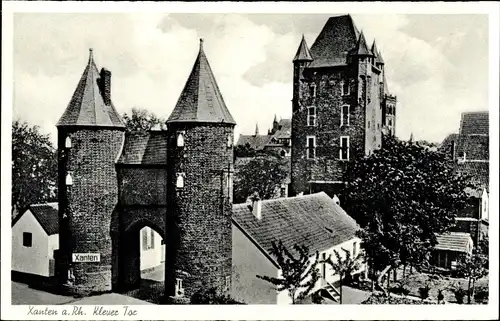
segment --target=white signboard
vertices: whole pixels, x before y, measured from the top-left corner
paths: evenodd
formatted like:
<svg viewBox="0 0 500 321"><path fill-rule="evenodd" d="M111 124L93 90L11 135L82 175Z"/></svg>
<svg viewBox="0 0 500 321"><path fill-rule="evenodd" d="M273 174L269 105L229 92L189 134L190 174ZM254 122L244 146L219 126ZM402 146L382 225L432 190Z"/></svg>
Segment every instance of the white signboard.
<svg viewBox="0 0 500 321"><path fill-rule="evenodd" d="M73 253L72 256L72 261L75 263L97 262L100 262L100 253Z"/></svg>

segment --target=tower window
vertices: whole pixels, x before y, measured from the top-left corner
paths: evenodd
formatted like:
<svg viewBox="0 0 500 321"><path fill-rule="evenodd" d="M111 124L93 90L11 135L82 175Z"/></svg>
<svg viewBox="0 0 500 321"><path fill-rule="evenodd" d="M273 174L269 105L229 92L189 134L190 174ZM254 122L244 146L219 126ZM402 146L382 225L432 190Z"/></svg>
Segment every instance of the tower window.
<svg viewBox="0 0 500 321"><path fill-rule="evenodd" d="M230 276L226 276L225 279L224 289L226 292L229 291L230 287L231 280Z"/></svg>
<svg viewBox="0 0 500 321"><path fill-rule="evenodd" d="M341 86L341 91L342 95L349 95L350 93L350 87L349 82L348 80L344 80L341 85L342 87Z"/></svg>
<svg viewBox="0 0 500 321"><path fill-rule="evenodd" d="M68 172L66 176L65 183L66 181L66 185L70 186L73 185L73 181L71 173L72 172Z"/></svg>
<svg viewBox="0 0 500 321"><path fill-rule="evenodd" d="M185 174L183 173L177 173L176 183L176 187L179 188L184 188L184 180Z"/></svg>
<svg viewBox="0 0 500 321"><path fill-rule="evenodd" d="M67 148L71 148L72 146L72 144L71 139L68 135L65 140L65 147Z"/></svg>
<svg viewBox="0 0 500 321"><path fill-rule="evenodd" d="M185 131L179 131L177 134L177 147L184 147L184 143L185 143L184 141Z"/></svg>
<svg viewBox="0 0 500 321"><path fill-rule="evenodd" d="M317 97L316 96L316 86L315 84L311 84L309 88L310 90L310 94L311 98Z"/></svg>
<svg viewBox="0 0 500 321"><path fill-rule="evenodd" d="M341 108L341 122L340 126L349 126L350 122L350 116L349 118L350 112L350 106L348 105L343 105Z"/></svg>
<svg viewBox="0 0 500 321"><path fill-rule="evenodd" d="M184 295L183 280L179 278L176 278L175 292L175 296L182 296Z"/></svg>
<svg viewBox="0 0 500 321"><path fill-rule="evenodd" d="M23 232L23 246L28 247L32 247L32 233L27 232Z"/></svg>
<svg viewBox="0 0 500 321"><path fill-rule="evenodd" d="M322 265L321 267L322 269L322 277L325 278L326 278L326 253L322 253L322 263L321 261Z"/></svg>
<svg viewBox="0 0 500 321"><path fill-rule="evenodd" d="M388 121L388 125L391 126L392 126L392 119L389 119Z"/></svg>
<svg viewBox="0 0 500 321"><path fill-rule="evenodd" d="M342 160L349 160L349 136L341 136L340 139L340 144L339 159Z"/></svg>
<svg viewBox="0 0 500 321"><path fill-rule="evenodd" d="M315 106L312 106L308 107L308 113L307 122L308 126L316 126L316 108Z"/></svg>
<svg viewBox="0 0 500 321"><path fill-rule="evenodd" d="M306 144L307 150L307 158L310 159L315 159L316 153L316 137L314 136L307 136L307 140Z"/></svg>
<svg viewBox="0 0 500 321"><path fill-rule="evenodd" d="M228 134L227 137L227 147L230 148L233 146L233 139L231 134Z"/></svg>

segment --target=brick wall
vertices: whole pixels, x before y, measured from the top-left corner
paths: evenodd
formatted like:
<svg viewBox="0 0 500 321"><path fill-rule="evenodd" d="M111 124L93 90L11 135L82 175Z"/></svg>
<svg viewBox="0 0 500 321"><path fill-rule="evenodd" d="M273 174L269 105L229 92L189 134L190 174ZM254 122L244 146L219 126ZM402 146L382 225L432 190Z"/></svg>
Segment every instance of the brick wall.
<svg viewBox="0 0 500 321"><path fill-rule="evenodd" d="M166 188L167 178L166 168L150 168L128 167L122 167L118 169L118 175L119 189L120 193L119 198L121 205L166 205L166 198L167 192Z"/></svg>
<svg viewBox="0 0 500 321"><path fill-rule="evenodd" d="M58 275L63 282L67 276L67 263L71 263L71 253L100 253L102 260L98 263L72 263L75 280L71 291L82 293L111 290L111 277L112 249L110 229L112 215L118 200L118 188L115 161L122 147L124 136L123 130L110 129L82 128L68 131L64 129L59 129L58 143L59 147L59 201L60 223L60 254L58 265ZM70 172L74 183L70 186L66 186L66 175ZM71 137L72 146L68 149L64 148L67 134Z"/></svg>
<svg viewBox="0 0 500 321"><path fill-rule="evenodd" d="M232 195L231 185L227 186L222 171L233 170L233 148L227 148L227 135L233 135L233 126L222 124L178 124L169 124L168 155L168 193L166 261L166 294L170 296L174 295L176 278L182 278L186 297L191 297L198 289L208 289L214 287L223 293L225 280L231 276L232 226L231 227L232 204L227 195ZM178 130L185 131L185 147L176 147L176 135ZM184 188L176 188L176 173L185 173Z"/></svg>

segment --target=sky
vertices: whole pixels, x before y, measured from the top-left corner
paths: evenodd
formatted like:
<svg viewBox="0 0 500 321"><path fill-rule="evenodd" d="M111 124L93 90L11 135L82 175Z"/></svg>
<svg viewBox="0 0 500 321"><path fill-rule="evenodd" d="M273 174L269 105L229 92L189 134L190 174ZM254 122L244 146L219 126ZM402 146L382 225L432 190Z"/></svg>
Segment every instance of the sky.
<svg viewBox="0 0 500 321"><path fill-rule="evenodd" d="M57 133L55 125L69 102L88 60L89 48L93 48L94 58L98 68L105 67L112 71L112 97L114 104L120 113L129 113L133 107L146 109L161 117L168 118L177 101L197 56L200 38L204 38L204 49L227 106L237 123L236 134L253 134L257 122L262 134L270 127L275 114L280 118L290 118L292 105L292 61L303 33L310 47L329 17L337 14L175 14L153 13L15 13L14 18L14 77L13 116L39 126L42 132L50 134L54 142ZM467 111L488 110L488 15L362 15L352 14L356 26L363 31L370 46L374 38L384 58L389 91L398 97L396 135L405 140L413 133L415 139L441 142L447 134L458 131L461 113Z"/></svg>

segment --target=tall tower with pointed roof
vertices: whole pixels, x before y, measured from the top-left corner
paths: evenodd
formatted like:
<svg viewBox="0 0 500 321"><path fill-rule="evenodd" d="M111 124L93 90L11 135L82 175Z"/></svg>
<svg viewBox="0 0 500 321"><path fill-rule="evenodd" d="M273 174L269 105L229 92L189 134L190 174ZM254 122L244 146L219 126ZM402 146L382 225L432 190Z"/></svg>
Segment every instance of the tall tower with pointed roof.
<svg viewBox="0 0 500 321"><path fill-rule="evenodd" d="M232 257L232 188L234 120L226 106L203 49L203 40L200 40L199 52L191 72L174 109L167 121L168 129L167 147L168 151L167 198L167 245L165 285L166 296L178 297L180 292L187 299L199 290L214 288L221 294L228 294L230 289Z"/></svg>
<svg viewBox="0 0 500 321"><path fill-rule="evenodd" d="M60 281L68 286L71 291L79 293L111 290L112 243L110 234L111 216L117 202L118 190L115 163L123 144L125 127L112 102L111 95L111 72L103 68L99 71L94 61L92 50L90 48L88 63L65 111L57 124L58 134L58 157L59 237L59 252L56 258L57 274ZM84 263L73 262L72 253L99 253L100 262Z"/></svg>
<svg viewBox="0 0 500 321"><path fill-rule="evenodd" d="M369 154L381 147L383 126L383 109L386 85L383 70L384 63L375 43L370 50L367 44L364 33L359 31L350 15L330 17L309 50L303 36L293 60L294 75L293 79L291 181L290 195L305 193L324 191L331 195L338 194L343 184L344 172L349 161Z"/></svg>

